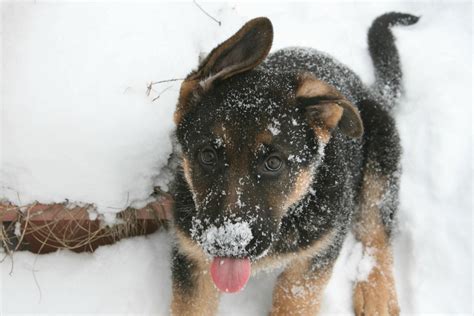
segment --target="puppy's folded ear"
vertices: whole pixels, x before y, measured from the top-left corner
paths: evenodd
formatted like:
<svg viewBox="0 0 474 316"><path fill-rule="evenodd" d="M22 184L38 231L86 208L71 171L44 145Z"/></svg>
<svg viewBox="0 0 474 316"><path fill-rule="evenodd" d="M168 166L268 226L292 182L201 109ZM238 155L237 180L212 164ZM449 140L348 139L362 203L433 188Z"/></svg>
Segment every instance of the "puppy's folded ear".
<svg viewBox="0 0 474 316"><path fill-rule="evenodd" d="M326 142L329 141L331 131L337 127L346 135L350 137L357 138L361 137L363 133L363 124L359 112L356 107L339 93L335 88L324 82L315 78L312 74L303 74L300 78L299 87L296 94L299 105L304 107L310 125L314 130L317 137Z"/></svg>
<svg viewBox="0 0 474 316"><path fill-rule="evenodd" d="M273 41L273 28L269 19L264 17L260 17L251 20L244 25L238 32L212 50L209 54L201 63L197 71L187 79L201 79L200 86L207 87L217 80L223 80L239 73L252 69L262 62L269 52Z"/></svg>

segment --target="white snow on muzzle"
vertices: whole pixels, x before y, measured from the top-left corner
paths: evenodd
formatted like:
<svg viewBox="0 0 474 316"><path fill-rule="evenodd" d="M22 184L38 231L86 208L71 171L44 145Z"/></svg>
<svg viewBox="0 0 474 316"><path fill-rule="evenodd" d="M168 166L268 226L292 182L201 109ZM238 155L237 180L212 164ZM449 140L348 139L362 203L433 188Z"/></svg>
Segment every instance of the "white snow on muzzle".
<svg viewBox="0 0 474 316"><path fill-rule="evenodd" d="M205 252L214 257L222 257L239 256L246 255L245 247L249 244L253 237L249 224L246 222L233 223L228 221L221 226L217 227L213 225L208 228L196 239L203 248Z"/></svg>

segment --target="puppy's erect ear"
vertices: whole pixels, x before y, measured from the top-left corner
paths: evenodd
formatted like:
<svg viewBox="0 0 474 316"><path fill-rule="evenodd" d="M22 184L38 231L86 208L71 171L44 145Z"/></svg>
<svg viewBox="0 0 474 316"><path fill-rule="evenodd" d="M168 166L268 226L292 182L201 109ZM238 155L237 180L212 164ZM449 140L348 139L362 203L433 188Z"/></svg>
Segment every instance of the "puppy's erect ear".
<svg viewBox="0 0 474 316"><path fill-rule="evenodd" d="M193 79L200 78L202 86L208 86L217 80L223 80L237 74L253 68L260 64L270 51L273 39L273 28L269 19L264 17L260 17L249 21L234 35L211 51L207 57L203 60L195 74L191 75L189 79Z"/></svg>
<svg viewBox="0 0 474 316"><path fill-rule="evenodd" d="M363 133L363 124L359 112L356 107L339 93L335 88L324 82L318 79L311 74L305 73L299 77L299 86L296 95L299 104L305 108L308 120L310 125L315 131L316 135L325 142L329 141L330 135L332 130L337 127L347 136L355 138L361 137Z"/></svg>
<svg viewBox="0 0 474 316"><path fill-rule="evenodd" d="M212 50L204 60L200 64L197 70L192 72L185 80L182 84L177 108L174 115L174 120L177 125L189 107L189 101L194 92L199 90L204 91L210 89L214 83L228 78L242 72L252 69L262 62L269 52L273 41L273 28L270 20L264 17L260 17L249 21L235 34Z"/></svg>

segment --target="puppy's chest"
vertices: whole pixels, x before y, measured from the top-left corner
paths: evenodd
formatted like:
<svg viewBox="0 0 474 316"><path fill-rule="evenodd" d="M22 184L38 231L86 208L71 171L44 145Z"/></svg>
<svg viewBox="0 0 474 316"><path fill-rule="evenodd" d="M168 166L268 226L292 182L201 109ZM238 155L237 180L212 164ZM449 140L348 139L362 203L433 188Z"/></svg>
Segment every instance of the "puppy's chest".
<svg viewBox="0 0 474 316"><path fill-rule="evenodd" d="M291 208L282 220L278 238L275 244L274 249L278 252L291 252L306 247L316 240L319 239L333 227L335 226L335 215L330 205L318 198L317 194L313 192L308 194L304 199Z"/></svg>
<svg viewBox="0 0 474 316"><path fill-rule="evenodd" d="M287 213L282 219L278 237L275 242L273 248L275 252L281 253L294 252L309 247L316 241L322 238L333 231L345 231L350 223L351 217L356 207L357 199L355 198L357 194L357 176L348 172L349 170L337 172L329 172L326 165L320 171L312 187L303 199L289 209Z"/></svg>

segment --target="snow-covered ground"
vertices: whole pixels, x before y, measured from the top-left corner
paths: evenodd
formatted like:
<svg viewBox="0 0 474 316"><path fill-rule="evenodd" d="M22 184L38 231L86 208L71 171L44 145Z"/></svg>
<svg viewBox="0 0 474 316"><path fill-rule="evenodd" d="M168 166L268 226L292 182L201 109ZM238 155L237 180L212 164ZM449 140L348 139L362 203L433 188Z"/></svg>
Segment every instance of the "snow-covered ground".
<svg viewBox="0 0 474 316"><path fill-rule="evenodd" d="M373 81L372 65L367 51L366 32L373 19L384 12L395 10L421 15L423 19L415 26L395 29L405 77L405 94L396 112L404 149L401 191L400 228L395 244L395 271L402 314L472 314L472 290L472 6L470 2L385 2L245 3L200 3L222 23L222 27L202 13L193 3L125 4L112 3L90 4L46 4L36 0L36 4L24 2L1 2L1 91L0 196L22 205L35 200L47 202L70 200L95 203L101 213L112 213L130 203L143 203L155 184L163 183L158 173L171 149L169 134L173 128L172 117L180 82L157 84L149 97L145 86L151 81L183 77L195 66L200 52L207 52L238 29L247 20L256 16L267 16L273 21L275 33L274 49L286 46L311 46L330 53L352 68L368 83ZM169 254L171 239L165 231L146 237L134 238L101 248L92 254L76 254L66 251L40 256L29 253L17 253L0 264L0 313L141 313L166 315L171 297ZM350 237L346 242L325 295L322 314L350 314L352 282L358 275L361 247ZM264 315L271 305L271 288L277 272L252 277L244 292L224 296L220 306L220 315ZM159 99L151 101L164 90Z"/></svg>

